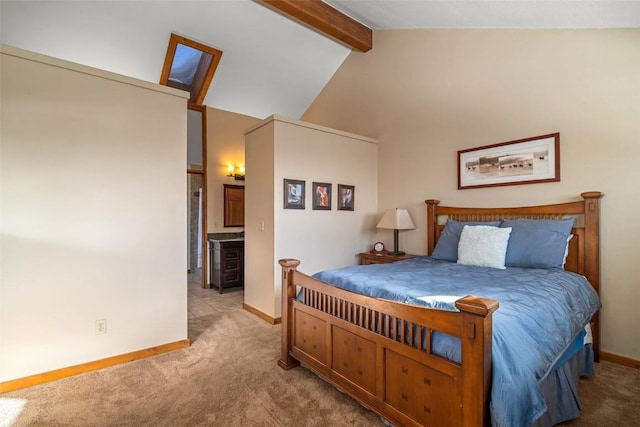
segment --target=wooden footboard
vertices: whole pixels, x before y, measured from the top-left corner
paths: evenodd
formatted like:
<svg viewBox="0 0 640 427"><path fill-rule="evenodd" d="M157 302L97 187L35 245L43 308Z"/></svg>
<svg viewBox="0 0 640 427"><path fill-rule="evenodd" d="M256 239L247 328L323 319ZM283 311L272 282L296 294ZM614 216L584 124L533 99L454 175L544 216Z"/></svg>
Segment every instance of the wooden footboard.
<svg viewBox="0 0 640 427"><path fill-rule="evenodd" d="M303 364L395 425L464 426L489 425L489 397L491 378L492 314L498 307L498 301L472 296L464 297L456 302L457 312L420 307L359 295L327 284L296 271L300 261L293 259L279 260L282 270L282 344L279 365L286 370ZM427 200L427 253L431 254L448 218L460 221L493 221L505 219L558 219L574 217L573 237L569 243L565 269L585 276L598 294L600 281L599 244L600 191L581 193L581 200L558 204L520 207L481 208L440 206L437 200ZM433 354L431 340L434 330L460 338L462 351L460 365ZM597 362L599 354L599 317L597 313L592 320L594 356ZM298 287L302 298L296 299Z"/></svg>
<svg viewBox="0 0 640 427"><path fill-rule="evenodd" d="M353 293L316 280L296 270L300 262L294 259L279 260L282 270L282 332L280 366L285 369L294 368L301 363L381 416L396 425L465 426L489 425L489 396L491 376L492 314L498 307L498 301L471 296L464 297L456 302L457 312L413 306ZM434 330L460 338L462 362L458 364L433 354L431 338ZM296 299L298 287L301 297Z"/></svg>

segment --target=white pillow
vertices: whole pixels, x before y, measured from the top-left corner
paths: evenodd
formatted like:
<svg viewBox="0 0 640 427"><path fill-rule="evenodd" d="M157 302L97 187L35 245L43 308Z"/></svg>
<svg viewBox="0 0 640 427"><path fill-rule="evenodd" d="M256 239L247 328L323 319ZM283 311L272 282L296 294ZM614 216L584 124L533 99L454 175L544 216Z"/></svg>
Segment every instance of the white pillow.
<svg viewBox="0 0 640 427"><path fill-rule="evenodd" d="M510 227L501 228L489 226L471 226L465 225L461 233L458 249L458 258L457 263L467 265L505 269L505 259L509 238L512 228Z"/></svg>

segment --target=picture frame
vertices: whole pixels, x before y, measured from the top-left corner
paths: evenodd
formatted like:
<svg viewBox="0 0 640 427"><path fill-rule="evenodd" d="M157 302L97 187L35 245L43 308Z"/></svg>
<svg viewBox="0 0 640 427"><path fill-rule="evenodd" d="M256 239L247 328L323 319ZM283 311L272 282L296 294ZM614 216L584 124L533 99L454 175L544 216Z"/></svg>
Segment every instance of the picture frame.
<svg viewBox="0 0 640 427"><path fill-rule="evenodd" d="M305 209L305 180L286 179L286 177L283 181L283 209Z"/></svg>
<svg viewBox="0 0 640 427"><path fill-rule="evenodd" d="M312 197L312 210L331 210L332 200L332 183L316 182L312 182L312 189L313 192Z"/></svg>
<svg viewBox="0 0 640 427"><path fill-rule="evenodd" d="M354 211L355 186L351 185L338 184L337 199L337 209L340 210L350 211Z"/></svg>
<svg viewBox="0 0 640 427"><path fill-rule="evenodd" d="M560 181L560 152L559 148L560 138L560 133L553 133L544 135L511 141L458 151L458 189L465 189L550 182Z"/></svg>

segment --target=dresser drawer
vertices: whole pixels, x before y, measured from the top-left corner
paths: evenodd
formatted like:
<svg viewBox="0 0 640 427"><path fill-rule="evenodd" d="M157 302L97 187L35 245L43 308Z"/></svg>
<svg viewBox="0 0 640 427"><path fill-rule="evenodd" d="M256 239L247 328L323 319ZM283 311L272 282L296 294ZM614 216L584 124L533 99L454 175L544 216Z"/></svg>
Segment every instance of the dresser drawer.
<svg viewBox="0 0 640 427"><path fill-rule="evenodd" d="M221 251L221 256L223 260L239 259L241 254L241 249L237 248L239 249L225 249Z"/></svg>
<svg viewBox="0 0 640 427"><path fill-rule="evenodd" d="M240 271L234 271L230 272L227 272L223 273L222 284L224 286L235 286L240 284L242 277L242 275Z"/></svg>
<svg viewBox="0 0 640 427"><path fill-rule="evenodd" d="M224 260L223 265L223 270L225 271L238 270L241 268L241 260L238 258L234 259L230 259Z"/></svg>

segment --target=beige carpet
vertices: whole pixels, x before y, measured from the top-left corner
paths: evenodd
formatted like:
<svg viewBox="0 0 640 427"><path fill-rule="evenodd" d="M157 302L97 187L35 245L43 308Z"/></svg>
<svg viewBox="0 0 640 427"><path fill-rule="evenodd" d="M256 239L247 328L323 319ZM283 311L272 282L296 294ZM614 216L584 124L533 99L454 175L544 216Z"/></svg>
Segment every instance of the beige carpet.
<svg viewBox="0 0 640 427"><path fill-rule="evenodd" d="M280 327L270 325L242 309L242 291L227 290L223 295L190 284L189 293L189 333L192 344L189 348L14 392L0 395L0 426L301 426L384 426L376 416L303 368L284 371L278 367ZM597 377L581 381L581 397L586 408L580 420L567 424L579 426L640 426L640 371L604 362L597 365Z"/></svg>

